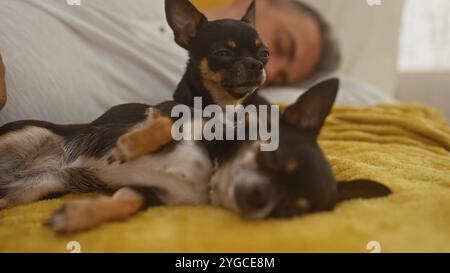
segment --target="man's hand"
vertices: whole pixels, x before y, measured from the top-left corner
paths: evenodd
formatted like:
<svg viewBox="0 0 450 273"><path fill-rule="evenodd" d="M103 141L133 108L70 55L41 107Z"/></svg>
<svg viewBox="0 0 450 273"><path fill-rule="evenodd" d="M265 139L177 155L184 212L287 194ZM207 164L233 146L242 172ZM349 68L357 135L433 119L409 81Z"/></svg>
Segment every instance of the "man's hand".
<svg viewBox="0 0 450 273"><path fill-rule="evenodd" d="M2 60L1 55L0 56L0 111L6 103L7 97L6 91L5 72L5 67Z"/></svg>

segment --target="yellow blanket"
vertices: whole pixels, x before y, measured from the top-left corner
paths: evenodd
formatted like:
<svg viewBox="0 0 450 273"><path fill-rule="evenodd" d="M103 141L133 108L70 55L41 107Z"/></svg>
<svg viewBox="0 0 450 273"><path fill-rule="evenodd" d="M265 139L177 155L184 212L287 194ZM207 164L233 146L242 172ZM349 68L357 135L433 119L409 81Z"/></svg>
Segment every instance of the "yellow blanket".
<svg viewBox="0 0 450 273"><path fill-rule="evenodd" d="M321 144L328 156L339 179L367 178L379 181L389 186L394 192L390 197L372 200L355 200L342 203L332 212L315 214L288 220L248 221L221 209L212 207L166 207L150 209L125 222L108 224L94 230L72 236L58 236L42 226L42 222L67 199L81 197L72 195L63 199L45 201L0 212L0 252L66 252L67 242L76 241L80 243L82 252L282 252L368 252L366 246L371 241L378 242L383 252L426 252L431 251L450 252L450 130L445 120L438 112L419 105L380 106L364 109L341 107L334 110L321 136Z"/></svg>

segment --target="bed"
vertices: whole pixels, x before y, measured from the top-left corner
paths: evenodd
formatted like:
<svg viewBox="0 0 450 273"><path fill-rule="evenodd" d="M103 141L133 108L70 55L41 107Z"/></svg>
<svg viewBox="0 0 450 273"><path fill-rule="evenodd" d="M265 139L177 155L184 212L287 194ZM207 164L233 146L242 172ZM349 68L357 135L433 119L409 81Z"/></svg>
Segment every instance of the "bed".
<svg viewBox="0 0 450 273"><path fill-rule="evenodd" d="M402 105L381 105L369 108L337 107L329 118L320 139L320 143L331 163L338 179L344 180L365 178L376 180L390 187L394 191L390 197L372 200L356 200L342 203L332 212L321 213L283 220L249 221L222 209L209 206L189 207L167 207L153 208L143 212L125 222L110 223L93 230L74 235L58 236L41 224L66 200L88 196L73 195L6 210L0 212L0 252L71 252L66 248L71 241L80 243L82 252L368 252L373 251L371 242L375 242L377 251L388 252L450 252L450 130L444 118L439 112L417 104Z"/></svg>

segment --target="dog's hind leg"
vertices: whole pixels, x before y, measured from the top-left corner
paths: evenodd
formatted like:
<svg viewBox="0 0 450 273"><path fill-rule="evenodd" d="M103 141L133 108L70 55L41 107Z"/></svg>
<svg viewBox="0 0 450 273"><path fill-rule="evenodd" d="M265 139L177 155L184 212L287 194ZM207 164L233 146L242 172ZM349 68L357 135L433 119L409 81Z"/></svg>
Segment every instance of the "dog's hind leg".
<svg viewBox="0 0 450 273"><path fill-rule="evenodd" d="M0 209L2 209L37 201L50 194L64 192L65 190L64 178L61 174L61 161L63 150L63 139L46 129L38 127L25 127L23 129L0 136Z"/></svg>
<svg viewBox="0 0 450 273"><path fill-rule="evenodd" d="M3 195L0 201L0 209L3 209L17 206L32 203L38 201L47 196L53 194L66 192L66 188L61 178L56 175L52 174L43 174L35 177L31 177L23 179L10 183L5 187L2 188Z"/></svg>
<svg viewBox="0 0 450 273"><path fill-rule="evenodd" d="M53 215L45 224L50 227L55 231L59 233L70 233L84 230L92 228L107 222L124 220L135 214L140 210L151 206L160 205L161 202L155 193L154 189L150 188L122 188L115 193L112 197L102 197L89 199L70 201L66 203L56 211Z"/></svg>

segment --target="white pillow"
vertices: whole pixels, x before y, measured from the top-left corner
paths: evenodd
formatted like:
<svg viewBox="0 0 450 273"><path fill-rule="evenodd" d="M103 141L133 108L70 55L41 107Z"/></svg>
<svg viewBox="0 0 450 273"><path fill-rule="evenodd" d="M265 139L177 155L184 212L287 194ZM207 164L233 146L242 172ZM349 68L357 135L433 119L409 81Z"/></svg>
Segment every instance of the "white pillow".
<svg viewBox="0 0 450 273"><path fill-rule="evenodd" d="M336 102L337 105L355 106L365 107L380 104L384 104L395 103L395 100L389 96L385 94L379 89L369 83L352 78L344 77L340 77L340 86L338 96ZM302 94L307 90L305 89L293 87L271 87L260 91L260 94L273 104L291 104L295 102L301 94Z"/></svg>

